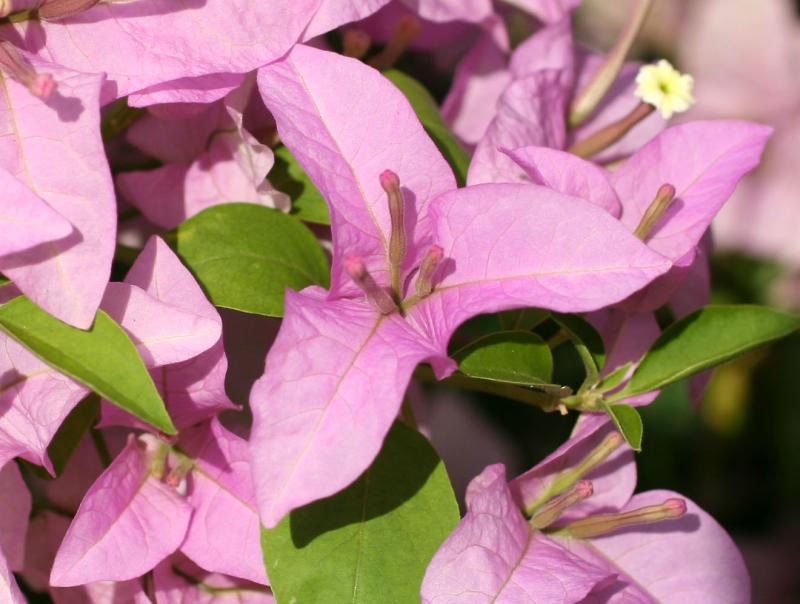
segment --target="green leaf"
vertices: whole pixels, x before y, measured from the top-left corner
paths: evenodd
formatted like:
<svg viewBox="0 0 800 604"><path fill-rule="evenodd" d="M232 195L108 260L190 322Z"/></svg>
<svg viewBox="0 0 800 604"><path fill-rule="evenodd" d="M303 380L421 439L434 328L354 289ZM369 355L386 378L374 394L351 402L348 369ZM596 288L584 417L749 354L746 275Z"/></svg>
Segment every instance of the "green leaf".
<svg viewBox="0 0 800 604"><path fill-rule="evenodd" d="M56 478L62 474L69 460L83 437L96 420L100 410L100 399L95 393L91 393L76 405L61 424L47 448L47 455L51 461ZM43 480L51 480L55 478L43 467L24 460L20 460L30 471Z"/></svg>
<svg viewBox="0 0 800 604"><path fill-rule="evenodd" d="M396 423L391 430L377 459L359 480L342 492L294 511L273 530L262 530L262 545L272 588L278 602L331 602L404 604L419 601L419 591L426 567L438 548L459 521L458 507L443 464L425 438L402 423Z"/></svg>
<svg viewBox="0 0 800 604"><path fill-rule="evenodd" d="M175 248L178 254L204 288L214 305L252 313L278 317L282 316L285 288L299 290L313 284L328 286L329 270L327 258L317 239L298 219L275 210L254 204L230 203L211 207L184 222L177 228Z"/></svg>
<svg viewBox="0 0 800 604"><path fill-rule="evenodd" d="M168 434L175 434L176 430L149 373L132 342L122 328L102 310L98 311L93 326L87 331L70 326L49 315L23 295L0 306L0 328L22 344L49 365L60 372L75 379L118 406Z"/></svg>
<svg viewBox="0 0 800 604"><path fill-rule="evenodd" d="M288 148L284 146L280 146L274 151L275 163L269 175L270 182L276 189L285 193L291 198L292 203L291 214L303 221L326 225L330 225L330 215L325 199Z"/></svg>
<svg viewBox="0 0 800 604"><path fill-rule="evenodd" d="M799 317L761 306L729 306L709 306L687 316L667 328L645 355L626 387L613 398L617 399L658 389L668 384L722 363L771 341L789 334L800 327Z"/></svg>
<svg viewBox="0 0 800 604"><path fill-rule="evenodd" d="M550 312L544 309L532 308L522 308L498 313L500 323L503 329L508 330L523 330L527 331L532 329L544 321L550 316Z"/></svg>
<svg viewBox="0 0 800 604"><path fill-rule="evenodd" d="M100 399L96 394L92 393L80 402L68 415L62 423L48 447L47 452L57 476L60 476L81 440L94 423L100 413Z"/></svg>
<svg viewBox="0 0 800 604"><path fill-rule="evenodd" d="M459 186L464 186L470 161L469 157L466 152L443 119L435 100L425 87L416 80L404 73L394 69L384 71L384 76L392 82L408 99L424 128L453 169Z"/></svg>
<svg viewBox="0 0 800 604"><path fill-rule="evenodd" d="M101 132L103 141L108 141L122 132L147 113L146 109L131 107L128 104L127 97L123 97L107 106L102 119L101 126Z"/></svg>
<svg viewBox="0 0 800 604"><path fill-rule="evenodd" d="M553 360L549 346L536 334L526 331L516 331L497 332L477 339L455 353L453 357L459 364L459 371L470 377L529 386L550 382L552 380Z"/></svg>
<svg viewBox="0 0 800 604"><path fill-rule="evenodd" d="M595 388L595 390L601 393L607 392L615 388L620 385L632 366L633 362L628 362L618 367L612 372L602 378Z"/></svg>
<svg viewBox="0 0 800 604"><path fill-rule="evenodd" d="M643 425L641 417L638 411L633 407L629 405L621 404L612 405L604 404L605 409L628 444L636 451L641 451L643 434Z"/></svg>
<svg viewBox="0 0 800 604"><path fill-rule="evenodd" d="M579 316L553 313L552 317L565 331L575 347L580 357L586 372L585 384L591 384L596 382L605 362L605 353L603 340L591 324Z"/></svg>

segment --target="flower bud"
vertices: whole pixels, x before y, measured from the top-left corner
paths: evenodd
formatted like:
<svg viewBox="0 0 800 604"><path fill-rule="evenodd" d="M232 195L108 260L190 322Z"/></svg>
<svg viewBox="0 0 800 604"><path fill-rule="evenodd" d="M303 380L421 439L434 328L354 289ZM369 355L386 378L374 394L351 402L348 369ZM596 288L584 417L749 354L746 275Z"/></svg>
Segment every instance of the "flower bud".
<svg viewBox="0 0 800 604"><path fill-rule="evenodd" d="M606 460L624 441L623 437L616 431L608 434L597 447L596 447L573 468L561 472L537 499L525 506L525 513L530 516L552 497L560 494L572 488L576 483Z"/></svg>
<svg viewBox="0 0 800 604"><path fill-rule="evenodd" d="M399 176L391 170L385 170L379 177L380 183L387 195L389 209L391 228L389 247L389 260L391 275L392 289L399 300L402 296L400 279L402 263L406 253L406 238L404 218L404 201L400 186Z"/></svg>
<svg viewBox="0 0 800 604"><path fill-rule="evenodd" d="M381 71L392 67L413 41L418 37L421 32L421 22L414 14L408 14L400 18L397 25L391 37L382 51L373 57L369 63L372 67Z"/></svg>
<svg viewBox="0 0 800 604"><path fill-rule="evenodd" d="M634 0L634 5L627 21L619 37L600 68L588 84L576 97L571 107L568 120L571 127L577 127L591 115L603 99L615 81L624 63L626 57L643 23L652 4L652 0Z"/></svg>
<svg viewBox="0 0 800 604"><path fill-rule="evenodd" d="M46 100L54 91L56 87L56 83L51 74L39 74L25 57L13 46L5 42L0 42L0 69L12 78L27 87L33 95Z"/></svg>
<svg viewBox="0 0 800 604"><path fill-rule="evenodd" d="M383 314L390 314L398 310L394 301L388 293L378 285L368 271L362 259L356 256L349 256L344 259L344 266L345 270L350 277L364 292L371 303Z"/></svg>
<svg viewBox="0 0 800 604"><path fill-rule="evenodd" d="M549 526L553 523L570 507L581 501L585 500L593 494L593 486L590 480L579 480L571 490L551 500L547 503L531 518L530 523L533 528L540 530Z"/></svg>
<svg viewBox="0 0 800 604"><path fill-rule="evenodd" d="M416 283L416 294L420 299L430 295L433 289L433 277L443 258L444 251L439 245L432 245L429 249L421 263Z"/></svg>
<svg viewBox="0 0 800 604"><path fill-rule="evenodd" d="M370 36L362 30L354 28L349 28L344 31L343 38L343 54L351 58L360 59L364 57L370 48L371 42Z"/></svg>
<svg viewBox="0 0 800 604"><path fill-rule="evenodd" d="M569 152L583 158L588 158L606 149L618 141L624 136L636 125L648 116L655 110L654 106L643 102L638 105L627 115L596 132L587 138L576 143L569 148Z"/></svg>
<svg viewBox="0 0 800 604"><path fill-rule="evenodd" d="M47 21L52 21L61 19L76 15L89 9L97 4L100 0L45 0L44 4L39 8L38 13L40 19Z"/></svg>
<svg viewBox="0 0 800 604"><path fill-rule="evenodd" d="M649 237L651 232L657 225L672 204L675 198L676 191L673 185L667 183L662 185L658 190L656 196L647 209L634 233L641 241L646 241Z"/></svg>
<svg viewBox="0 0 800 604"><path fill-rule="evenodd" d="M625 527L643 525L681 517L685 514L687 509L685 499L671 498L658 505L646 506L632 511L613 514L600 514L575 521L564 528L563 532L573 537L585 539L601 536Z"/></svg>

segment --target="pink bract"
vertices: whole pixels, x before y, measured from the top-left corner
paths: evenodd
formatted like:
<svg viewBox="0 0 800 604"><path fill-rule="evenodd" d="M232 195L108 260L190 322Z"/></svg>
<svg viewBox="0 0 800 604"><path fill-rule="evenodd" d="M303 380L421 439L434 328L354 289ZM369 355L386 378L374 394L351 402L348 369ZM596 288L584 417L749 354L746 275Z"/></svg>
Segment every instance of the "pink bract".
<svg viewBox="0 0 800 604"><path fill-rule="evenodd" d="M440 378L455 369L446 352L447 341L457 326L472 315L523 306L539 306L565 311L586 311L610 304L636 291L665 270L665 259L650 251L600 208L533 185L487 185L456 190L450 170L423 130L404 97L378 73L359 62L298 45L286 59L260 71L259 82L264 101L275 117L279 133L325 196L331 209L334 246L331 291L315 288L287 295L285 321L267 360L265 376L255 386L251 398L255 421L252 439L256 488L262 520L271 527L289 510L342 489L358 477L374 458L397 412L412 371L419 362L430 361ZM378 177L387 168L398 174L406 204L407 251L400 281L413 292L415 268L433 243L443 248L444 258L433 294L408 306L405 319L398 314L383 315L370 305L343 269L344 257L359 257L380 287L390 282L386 248L390 235L389 209ZM369 114L376 126L365 130L356 121ZM337 101L343 96L354 100L347 108Z"/></svg>

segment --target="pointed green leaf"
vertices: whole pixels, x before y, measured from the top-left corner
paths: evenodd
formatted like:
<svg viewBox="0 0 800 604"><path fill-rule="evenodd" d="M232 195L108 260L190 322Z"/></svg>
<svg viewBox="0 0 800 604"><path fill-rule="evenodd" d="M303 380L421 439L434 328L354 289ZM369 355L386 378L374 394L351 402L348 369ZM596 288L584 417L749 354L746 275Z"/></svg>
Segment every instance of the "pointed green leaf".
<svg viewBox="0 0 800 604"><path fill-rule="evenodd" d="M100 409L100 398L94 393L90 393L71 411L59 427L47 448L47 454L52 464L55 476L51 475L44 467L20 459L21 463L31 472L43 480L51 480L60 476L64 470L72 455L77 448L81 440L97 419Z"/></svg>
<svg viewBox="0 0 800 604"><path fill-rule="evenodd" d="M553 360L550 348L539 336L531 332L514 330L494 333L475 340L454 354L453 358L458 362L460 371L470 377L529 386L550 382L552 380Z"/></svg>
<svg viewBox="0 0 800 604"><path fill-rule="evenodd" d="M292 203L291 214L303 221L326 225L330 225L330 215L325 199L287 147L281 146L274 151L275 163L269 175L269 179L274 187L290 196Z"/></svg>
<svg viewBox="0 0 800 604"><path fill-rule="evenodd" d="M152 379L134 345L121 327L102 310L98 311L93 326L87 331L70 326L49 315L23 295L0 306L0 328L56 370L77 380L118 406L168 434L176 434L175 429Z"/></svg>
<svg viewBox="0 0 800 604"><path fill-rule="evenodd" d="M92 426L100 413L100 398L93 392L80 402L68 415L61 425L47 448L47 452L57 476L61 475L72 455L83 437Z"/></svg>
<svg viewBox="0 0 800 604"><path fill-rule="evenodd" d="M615 399L651 391L729 360L748 351L789 334L800 327L800 317L761 306L733 305L729 306L709 306L687 316L667 328L645 355L626 387L614 397Z"/></svg>
<svg viewBox="0 0 800 604"><path fill-rule="evenodd" d="M396 70L391 69L384 72L384 76L388 78L408 99L424 128L453 169L459 186L465 185L470 159L466 152L443 119L435 100L425 87L416 80L404 73Z"/></svg>
<svg viewBox="0 0 800 604"><path fill-rule="evenodd" d="M612 405L604 404L605 409L628 444L636 451L641 451L643 432L643 425L641 417L638 411L633 407L629 405L621 404Z"/></svg>
<svg viewBox="0 0 800 604"><path fill-rule="evenodd" d="M595 390L601 393L604 393L614 389L620 385L630 370L633 364L631 361L618 367L612 372L602 378L595 388Z"/></svg>
<svg viewBox="0 0 800 604"><path fill-rule="evenodd" d="M322 248L310 230L295 217L255 204L231 203L211 207L186 221L178 227L175 239L176 251L203 287L213 303L217 306L258 314L277 317L282 316L284 294L286 287L298 290L315 283L327 287L329 279L328 261Z"/></svg>
<svg viewBox="0 0 800 604"><path fill-rule="evenodd" d="M458 507L443 464L425 438L404 424L396 423L391 430L377 459L359 480L338 494L294 511L273 530L262 530L262 544L272 589L278 602L331 602L404 604L419 601L419 590L425 570L433 555L459 520Z"/></svg>

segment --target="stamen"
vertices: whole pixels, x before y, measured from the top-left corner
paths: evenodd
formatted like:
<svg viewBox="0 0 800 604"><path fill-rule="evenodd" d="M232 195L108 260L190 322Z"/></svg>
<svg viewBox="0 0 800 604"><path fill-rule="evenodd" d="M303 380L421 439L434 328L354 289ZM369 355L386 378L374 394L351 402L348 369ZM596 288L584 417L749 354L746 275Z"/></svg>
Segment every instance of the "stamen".
<svg viewBox="0 0 800 604"><path fill-rule="evenodd" d="M46 100L54 91L56 87L56 83L51 74L38 74L34 68L19 52L15 47L5 42L0 42L0 68L11 77L28 88L33 95Z"/></svg>
<svg viewBox="0 0 800 604"><path fill-rule="evenodd" d="M397 311L397 307L391 296L382 288L378 285L368 271L361 258L354 256L349 256L344 259L344 266L347 273L351 278L365 293L369 301L383 314L390 314Z"/></svg>
<svg viewBox="0 0 800 604"><path fill-rule="evenodd" d="M443 258L443 248L437 245L433 245L429 249L422 261L416 283L416 294L420 299L430 295L433 289L433 283L432 278Z"/></svg>
<svg viewBox="0 0 800 604"><path fill-rule="evenodd" d="M531 518L530 523L533 528L541 530L549 526L554 522L570 507L590 497L593 493L593 486L590 480L581 480L569 491L551 500L546 504Z"/></svg>
<svg viewBox="0 0 800 604"><path fill-rule="evenodd" d="M571 128L576 127L585 121L593 112L603 99L615 81L624 63L626 57L638 33L642 26L652 4L652 0L634 0L635 4L621 33L608 55L604 63L589 83L576 97L571 107L568 120Z"/></svg>
<svg viewBox="0 0 800 604"><path fill-rule="evenodd" d="M386 170L380 174L380 183L387 195L391 226L389 249L389 259L392 289L397 300L402 299L401 282L401 269L406 251L406 239L404 219L404 201L400 186L399 176L390 170Z"/></svg>
<svg viewBox="0 0 800 604"><path fill-rule="evenodd" d="M546 502L553 497L562 493L573 487L578 481L605 461L624 441L623 437L617 432L612 432L604 438L602 442L587 455L577 466L558 475L544 492L535 500L525 508L526 515L530 516Z"/></svg>
<svg viewBox="0 0 800 604"><path fill-rule="evenodd" d="M52 21L69 17L85 11L98 4L99 0L46 0L44 4L38 9L38 14L41 19L47 21Z"/></svg>
<svg viewBox="0 0 800 604"><path fill-rule="evenodd" d="M676 193L674 186L670 184L663 184L658 190L655 198L646 211L634 233L641 241L646 241L652 231L673 203Z"/></svg>
<svg viewBox="0 0 800 604"><path fill-rule="evenodd" d="M398 20L398 24L389 40L383 50L372 58L369 63L373 67L381 71L385 70L393 66L400 57L419 35L421 31L421 22L415 15L409 14L402 17Z"/></svg>
<svg viewBox="0 0 800 604"><path fill-rule="evenodd" d="M345 56L357 59L362 59L368 51L371 45L371 39L369 35L362 30L354 28L347 28L343 35L343 53Z"/></svg>
<svg viewBox="0 0 800 604"><path fill-rule="evenodd" d="M602 151L618 141L624 136L637 124L647 117L655 110L654 106L643 102L638 105L626 116L612 123L583 140L576 143L569 148L569 152L583 158L588 158Z"/></svg>
<svg viewBox="0 0 800 604"><path fill-rule="evenodd" d="M684 499L671 498L658 505L647 506L627 512L614 514L599 514L573 522L560 531L574 537L585 539L604 535L624 527L648 524L682 517L686 512L686 503Z"/></svg>

